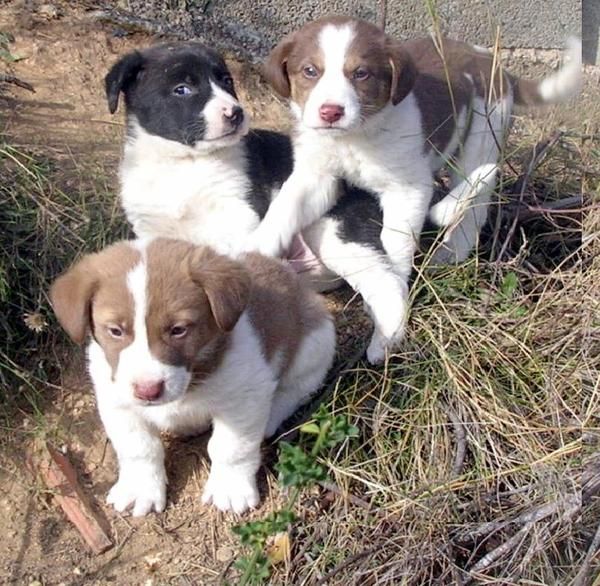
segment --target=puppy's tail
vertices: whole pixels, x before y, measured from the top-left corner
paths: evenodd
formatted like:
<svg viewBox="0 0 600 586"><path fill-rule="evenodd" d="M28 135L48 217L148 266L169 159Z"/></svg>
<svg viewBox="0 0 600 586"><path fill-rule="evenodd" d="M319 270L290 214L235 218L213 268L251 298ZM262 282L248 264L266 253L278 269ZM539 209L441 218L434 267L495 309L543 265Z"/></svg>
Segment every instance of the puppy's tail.
<svg viewBox="0 0 600 586"><path fill-rule="evenodd" d="M567 43L567 50L563 64L557 72L541 80L529 80L512 77L515 103L519 105L529 106L559 103L579 94L582 84L582 45L580 40L576 38L570 38Z"/></svg>

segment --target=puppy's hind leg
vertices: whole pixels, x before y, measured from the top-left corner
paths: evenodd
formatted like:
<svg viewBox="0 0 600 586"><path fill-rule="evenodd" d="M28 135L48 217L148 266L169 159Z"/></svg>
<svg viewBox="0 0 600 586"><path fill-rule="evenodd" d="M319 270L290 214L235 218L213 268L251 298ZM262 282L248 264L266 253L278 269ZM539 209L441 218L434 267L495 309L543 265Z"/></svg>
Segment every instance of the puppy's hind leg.
<svg viewBox="0 0 600 586"><path fill-rule="evenodd" d="M321 325L309 333L303 340L289 369L280 382L274 395L269 419L264 437L270 437L275 433L282 422L292 415L297 408L308 401L311 396L315 393L323 382L328 371L333 361L335 352L335 327L331 320L325 319Z"/></svg>
<svg viewBox="0 0 600 586"><path fill-rule="evenodd" d="M500 151L506 131L512 106L512 96L508 95L489 106L483 99L475 99L472 124L466 141L460 151L456 166L452 172L450 193L430 210L429 217L438 227L446 229L443 240L433 257L433 264L459 263L466 259L477 243L481 229L487 220L489 202L498 180Z"/></svg>

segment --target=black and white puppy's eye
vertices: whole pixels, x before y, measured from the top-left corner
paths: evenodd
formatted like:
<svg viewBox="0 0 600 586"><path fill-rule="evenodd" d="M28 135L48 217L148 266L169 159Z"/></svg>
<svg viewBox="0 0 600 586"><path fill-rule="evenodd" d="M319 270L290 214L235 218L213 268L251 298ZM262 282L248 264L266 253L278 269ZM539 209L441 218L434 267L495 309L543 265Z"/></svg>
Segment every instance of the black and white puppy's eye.
<svg viewBox="0 0 600 586"><path fill-rule="evenodd" d="M224 85L229 88L233 87L234 84L233 79L230 75L224 75L221 80Z"/></svg>
<svg viewBox="0 0 600 586"><path fill-rule="evenodd" d="M173 94L177 96L186 96L191 94L192 90L188 85L184 84L179 84L173 88Z"/></svg>
<svg viewBox="0 0 600 586"><path fill-rule="evenodd" d="M354 80L358 81L362 81L368 79L370 75L368 70L362 67L358 67L353 73L352 76Z"/></svg>
<svg viewBox="0 0 600 586"><path fill-rule="evenodd" d="M305 65L307 66L303 67L302 72L305 77L309 79L313 79L317 77L318 77L319 73L316 67L312 65Z"/></svg>
<svg viewBox="0 0 600 586"><path fill-rule="evenodd" d="M123 329L120 327L116 325L110 324L112 325L107 326L107 330L110 336L116 339L122 339L124 335Z"/></svg>
<svg viewBox="0 0 600 586"><path fill-rule="evenodd" d="M169 332L169 333L172 338L180 339L186 336L188 332L188 328L186 326L182 325L176 325L172 327L171 328Z"/></svg>

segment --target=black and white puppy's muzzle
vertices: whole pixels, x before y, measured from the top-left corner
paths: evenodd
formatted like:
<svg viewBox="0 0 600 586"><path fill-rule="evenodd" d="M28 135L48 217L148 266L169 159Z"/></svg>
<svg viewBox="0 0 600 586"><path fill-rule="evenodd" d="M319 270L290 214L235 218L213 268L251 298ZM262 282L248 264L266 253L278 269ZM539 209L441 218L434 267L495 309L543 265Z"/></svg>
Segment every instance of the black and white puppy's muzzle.
<svg viewBox="0 0 600 586"><path fill-rule="evenodd" d="M234 144L249 131L249 120L237 99L232 78L225 63L219 54L198 43L184 43L159 45L126 55L113 66L105 78L106 93L111 114L116 112L121 91L125 97L129 130L133 133L143 131L151 135L182 144L196 151L211 150Z"/></svg>

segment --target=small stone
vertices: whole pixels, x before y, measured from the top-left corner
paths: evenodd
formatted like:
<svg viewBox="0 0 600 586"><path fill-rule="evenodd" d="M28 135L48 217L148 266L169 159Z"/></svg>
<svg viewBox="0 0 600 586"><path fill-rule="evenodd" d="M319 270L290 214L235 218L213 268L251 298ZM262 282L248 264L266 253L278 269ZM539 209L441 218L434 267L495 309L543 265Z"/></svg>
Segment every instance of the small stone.
<svg viewBox="0 0 600 586"><path fill-rule="evenodd" d="M216 553L216 557L217 561L221 562L221 563L229 561L233 556L233 550L229 547L224 546L217 549Z"/></svg>
<svg viewBox="0 0 600 586"><path fill-rule="evenodd" d="M49 20L53 20L58 18L60 14L59 15L59 10L57 6L53 4L48 3L40 6L37 11L39 15Z"/></svg>

